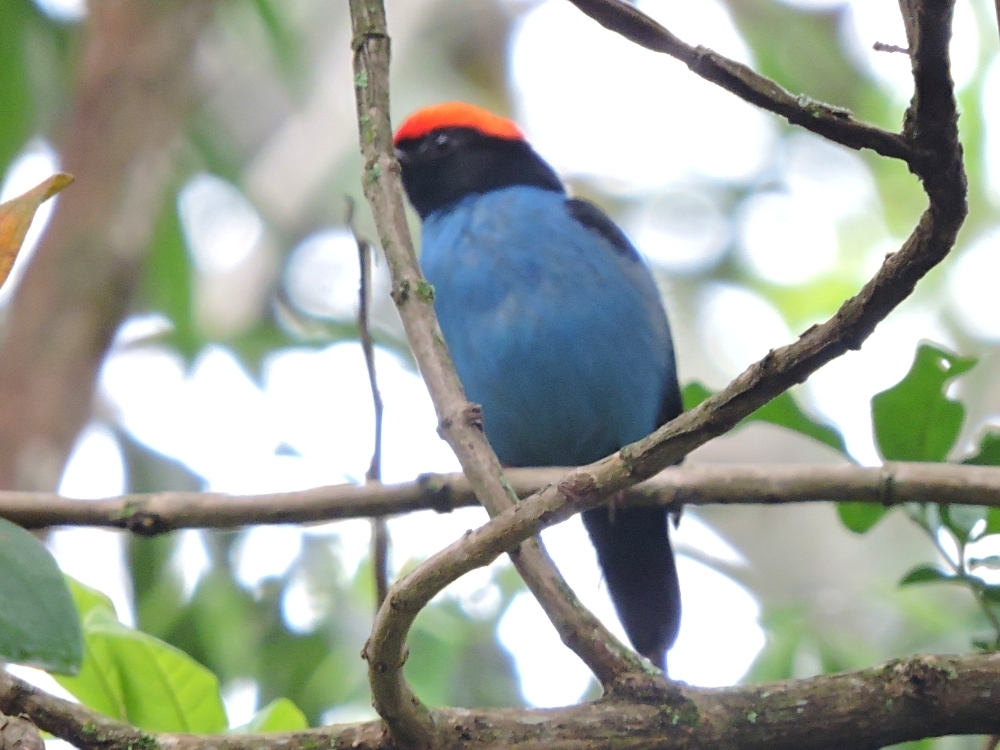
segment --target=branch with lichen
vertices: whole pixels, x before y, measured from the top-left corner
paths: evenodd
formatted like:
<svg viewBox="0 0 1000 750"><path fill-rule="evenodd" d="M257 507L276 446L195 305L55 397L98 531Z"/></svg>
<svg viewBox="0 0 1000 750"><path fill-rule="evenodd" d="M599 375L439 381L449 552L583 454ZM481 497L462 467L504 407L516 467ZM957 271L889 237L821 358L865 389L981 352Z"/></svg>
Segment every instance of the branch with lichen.
<svg viewBox="0 0 1000 750"><path fill-rule="evenodd" d="M711 747L738 747L742 750L828 750L832 748L877 748L923 738L949 735L1000 733L1000 654L956 656L920 656L894 660L868 669L760 685L712 689L679 686L671 700L604 700L558 709L435 709L429 712L435 727L434 746L451 750L550 747L566 750L593 750L614 745L629 748L664 747L687 750ZM0 713L29 717L35 725L85 750L314 750L319 747L389 750L398 747L379 721L337 725L290 733L201 735L145 732L46 693L0 670Z"/></svg>

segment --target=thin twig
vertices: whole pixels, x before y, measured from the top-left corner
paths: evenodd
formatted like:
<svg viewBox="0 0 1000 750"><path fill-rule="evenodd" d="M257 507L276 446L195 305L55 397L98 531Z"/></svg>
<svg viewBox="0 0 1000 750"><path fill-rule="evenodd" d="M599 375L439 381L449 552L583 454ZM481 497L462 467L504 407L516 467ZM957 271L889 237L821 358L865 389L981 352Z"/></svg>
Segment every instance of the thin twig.
<svg viewBox="0 0 1000 750"><path fill-rule="evenodd" d="M909 49L896 45L876 41L872 47L874 51L893 53L909 54Z"/></svg>
<svg viewBox="0 0 1000 750"><path fill-rule="evenodd" d="M938 530L927 520L926 509L922 508L908 513L910 520L918 526L929 538L932 544L951 570L955 577L953 580L967 586L975 601L993 628L995 633L994 644L1000 646L1000 620L986 596L986 585L979 577L972 574L967 568L964 545L956 538L955 542L957 547L957 560L952 558L950 553L941 542Z"/></svg>
<svg viewBox="0 0 1000 750"><path fill-rule="evenodd" d="M101 500L76 500L49 493L0 491L0 516L29 529L62 526L123 528L145 536L186 528L232 528L241 526L321 522L353 518L380 517L424 510L443 512L479 505L468 481L463 474L427 475L409 483L362 485L343 484L267 495L229 495L221 493L173 492L129 495ZM912 503L962 504L1000 507L1000 467L924 463L890 463L880 467L813 465L732 465L690 464L669 468L633 488L622 498L620 507L656 504L672 509L713 504L778 504L820 501L845 501L889 505ZM509 469L505 476L516 494L523 499L546 487L557 486L573 469Z"/></svg>
<svg viewBox="0 0 1000 750"><path fill-rule="evenodd" d="M360 269L358 323L359 337L366 363L374 410L374 444L372 458L365 478L367 484L381 483L381 465L383 414L383 403L378 385L374 354L374 345L370 328L370 313L372 262L372 248L370 242L357 233L354 223L354 200L349 195L347 199L346 223L356 241ZM376 610L381 607L387 595L389 584L388 564L389 538L387 523L385 517L376 517L371 520L371 533L370 556L372 561L376 588Z"/></svg>
<svg viewBox="0 0 1000 750"><path fill-rule="evenodd" d="M911 161L916 157L912 145L899 135L855 120L851 112L843 108L817 101L805 95L794 95L772 80L757 73L748 67L702 46L690 46L626 0L570 0L576 7L606 28L645 48L672 56L686 64L693 72L757 106L786 118L789 122L816 133L830 140L855 149L868 148L884 156Z"/></svg>

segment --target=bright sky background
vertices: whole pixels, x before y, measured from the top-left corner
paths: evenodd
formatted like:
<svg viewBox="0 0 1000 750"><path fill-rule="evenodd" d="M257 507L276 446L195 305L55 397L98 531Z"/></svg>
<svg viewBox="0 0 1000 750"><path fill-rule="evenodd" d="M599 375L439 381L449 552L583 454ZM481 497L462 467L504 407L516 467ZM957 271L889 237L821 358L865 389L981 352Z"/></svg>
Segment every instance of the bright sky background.
<svg viewBox="0 0 1000 750"><path fill-rule="evenodd" d="M735 230L739 233L739 261L763 280L792 286L818 278L840 264L837 223L861 215L881 216L872 176L859 156L802 132L781 141L773 119L697 78L676 62L640 49L603 30L563 0L545 0L524 14L511 40L509 75L520 121L536 147L567 177L585 176L622 195L675 194L678 202L639 210L625 225L654 266L679 275L712 267ZM100 388L126 428L144 444L184 461L216 491L265 492L360 480L368 464L373 427L367 379L359 347L349 342L318 351L285 350L268 358L259 388L224 349L208 348L187 371L178 356L141 338L162 321L134 320L121 335L101 374ZM948 275L948 298L937 307L909 305L882 324L862 350L839 359L810 378L806 391L813 407L841 429L855 458L866 464L877 462L867 411L870 396L898 380L909 366L916 343L924 338L951 345L940 319L948 311L977 339L1000 341L1000 299L987 285L1000 274L993 233L967 247ZM699 685L728 685L740 679L763 644L757 603L741 585L683 555L679 561L684 608L680 639L670 656L671 676ZM204 173L190 180L179 198L180 215L195 265L205 276L228 272L250 262L264 240L264 224L253 205L236 186ZM457 462L436 434L434 412L419 377L393 354L379 350L376 362L385 404L384 478L390 482L411 479L421 472L457 470ZM746 288L719 283L708 286L697 301L697 326L719 376L732 377L773 346L789 342L794 334L768 299ZM499 638L516 660L525 699L539 707L572 703L586 690L590 678L580 661L562 646L531 596L517 597L500 621ZM353 316L357 279L354 245L343 231L333 226L304 240L293 252L285 280L289 294L306 310L336 316ZM368 552L368 524L358 521L313 528L263 527L246 532L237 555L238 576L248 587L288 569L298 554L303 534L326 534L339 546L349 572ZM905 45L896 3L853 0L841 32L853 53L893 98L905 103L911 86L905 56L871 52L873 41ZM120 535L93 530L55 532L50 546L65 570L111 595L125 621L133 618L122 570ZM123 486L123 458L110 430L95 423L82 434L60 487L67 496L90 498L119 494ZM693 3L663 0L639 4L684 39L753 63L723 6L715 0ZM544 533L546 544L584 602L621 634L581 523L576 519ZM415 514L391 521L394 569L439 549L485 519L480 510ZM771 176L781 189L746 202L735 229L693 187L706 177L741 186L755 182L777 148L782 173ZM57 167L57 156L43 141L32 141L6 176L3 199L33 186ZM958 0L953 48L957 84L969 83L979 56L978 38L969 0ZM709 558L740 565L740 555L692 513L686 513L675 540ZM468 575L449 590L471 614L488 612L500 601L489 570ZM185 532L178 565L191 592L208 562L199 532ZM292 587L283 605L289 625L307 631L316 620L306 595ZM257 699L252 684L227 690L233 723L246 721ZM71 21L85 12L80 0L38 0L54 14ZM992 196L1000 202L1000 146L991 141L987 156ZM987 86L984 115L1000 133L1000 85ZM886 230L884 243L872 249L872 264L899 243ZM29 247L47 219L50 203L39 213ZM650 78L671 96L647 96ZM831 7L842 3L799 0L798 6ZM993 61L989 81L1000 77L1000 63ZM810 237L809 253L799 246L802 236ZM629 138L620 137L626 112Z"/></svg>

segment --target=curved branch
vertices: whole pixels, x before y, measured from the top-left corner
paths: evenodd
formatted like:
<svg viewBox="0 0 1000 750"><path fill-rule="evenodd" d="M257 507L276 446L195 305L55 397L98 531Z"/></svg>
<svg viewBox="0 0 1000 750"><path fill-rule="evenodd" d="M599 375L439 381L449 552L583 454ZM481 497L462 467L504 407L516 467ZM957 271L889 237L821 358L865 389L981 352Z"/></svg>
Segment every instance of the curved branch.
<svg viewBox="0 0 1000 750"><path fill-rule="evenodd" d="M947 55L953 2L935 2L930 10L916 0L905 0L903 7L912 51L915 93L907 114L903 136L919 156L908 159L910 167L922 181L931 203L901 250L887 259L877 274L826 323L810 328L794 344L774 350L713 397L636 443L565 478L561 483L540 492L537 504L553 509L566 501L591 505L656 473L713 437L726 432L759 407L847 350L858 348L885 316L911 293L916 283L949 253L966 214L966 185ZM510 507L514 498L505 493L497 460L481 432L481 414L465 400L433 313L433 291L422 277L414 255L404 213L398 164L392 154L392 135L388 115L388 45L383 4L377 0L352 0L356 85L362 151L366 160L364 185L392 272L393 294L417 359L437 409L442 429L481 500L493 516ZM433 744L437 732L432 715L411 692L402 675L406 621L424 595L424 582L435 580L438 555L394 587L379 614L366 652L375 704L396 740L415 747ZM533 539L511 557L567 643L589 664L608 692L631 681L650 691L667 687L642 673L640 664L578 603ZM528 553L534 555L531 565L524 565Z"/></svg>
<svg viewBox="0 0 1000 750"><path fill-rule="evenodd" d="M859 498L869 502L892 504L907 502L947 502L957 497L968 497L967 491L974 486L978 497L989 498L991 504L1000 506L1000 498L995 495L1000 477L1000 469L992 467L947 466L947 472L935 472L936 465L896 464L879 468L843 467L810 467L808 474L797 467L740 467L739 471L722 474L697 469L690 473L703 475L696 489L672 487L664 492L662 487L651 491L658 500L682 501L686 494L698 498L703 490L723 492L736 503L775 501L774 492L784 490L780 501L798 501L832 495L844 500ZM575 492L546 492L538 492L514 508L496 517L429 558L409 574L398 580L389 593L387 606L379 611L373 631L383 638L384 652L403 656L407 632L419 612L445 587L470 571L490 564L499 556L540 531L573 515L600 504L600 495L577 496ZM639 486L624 503L649 503L650 498ZM748 501L743 493L749 493L752 499Z"/></svg>
<svg viewBox="0 0 1000 750"><path fill-rule="evenodd" d="M651 434L608 457L569 474L560 483L540 491L530 507L561 518L571 503L577 509L588 507L655 474L714 437L725 433L754 411L847 350L859 348L881 320L912 292L917 282L948 254L967 213L966 182L957 128L957 116L949 69L948 50L953 2L930 3L931 11L915 0L906 0L910 7L907 21L916 90L907 114L904 134L922 156L910 161L910 167L922 181L931 203L900 251L887 257L877 274L827 322L810 328L793 344L773 350L718 393ZM380 671L371 671L373 685L386 674L386 692L399 696L406 687L401 675L406 630L415 615L412 608L429 599L428 592L451 576L476 566L468 556L472 541L464 548L465 557L453 547L433 557L393 587L386 604L396 604L400 611L383 610L377 618L372 642L378 644ZM485 559L494 554L493 542L518 539L520 534L497 532L496 537L478 537L478 555ZM386 164L395 168L393 190L398 189L398 167L390 157ZM644 680L646 689L657 690L657 686ZM622 662L615 651L613 664ZM388 122L382 124L388 139Z"/></svg>
<svg viewBox="0 0 1000 750"><path fill-rule="evenodd" d="M499 462L483 433L480 407L468 403L444 342L433 308L433 289L422 276L407 225L399 166L393 154L388 87L389 45L383 0L351 0L355 82L361 150L365 160L363 187L375 219L392 278L392 296L399 311L412 350L433 401L439 421L439 431L450 444L482 505L494 516L515 505L517 498L505 482ZM579 655L607 690L626 683L649 683L663 679L646 673L641 661L578 601L537 539L532 539L510 555L514 565L555 626L563 641ZM376 630L366 651L375 708L386 721L395 737L404 745L423 746L433 742L434 728L428 711L411 692L403 679L401 654L383 651L386 642Z"/></svg>
<svg viewBox="0 0 1000 750"><path fill-rule="evenodd" d="M845 146L855 149L868 148L881 155L910 162L917 158L913 146L905 137L856 120L848 110L811 99L804 95L793 95L774 81L757 73L745 65L717 53L705 47L686 44L653 19L625 0L569 0L572 4L606 28L645 48L672 56L684 63L695 73L754 105L783 117L791 123Z"/></svg>
<svg viewBox="0 0 1000 750"><path fill-rule="evenodd" d="M479 504L464 474L426 475L410 482L391 485L335 485L300 491L262 495L228 495L220 493L174 492L129 495L97 501L68 499L52 493L0 492L0 517L30 529L58 526L94 526L125 529L147 537L185 528L230 528L253 525L320 522L353 518L382 517L421 510L450 511ZM777 504L822 501L876 503L886 505L927 502L1000 507L1000 468L949 464L888 463L879 468L850 465L690 465L669 468L629 490L619 507L656 504L673 508L714 504ZM521 499L560 482L573 468L511 469L505 473L511 487Z"/></svg>
<svg viewBox="0 0 1000 750"><path fill-rule="evenodd" d="M832 748L876 748L934 736L1000 733L1000 654L955 656L920 656L896 660L865 670L760 685L713 689L679 687L674 700L637 702L607 700L559 709L439 709L431 713L442 734L440 747L451 750L522 749L553 746L566 750L590 750L611 745L627 748L668 747L685 750L713 747L738 747L742 750L828 750ZM390 750L395 747L378 722L333 726L293 733L201 735L181 734L149 734L45 693L0 670L0 712L26 716L39 727L86 750L314 750L318 746Z"/></svg>

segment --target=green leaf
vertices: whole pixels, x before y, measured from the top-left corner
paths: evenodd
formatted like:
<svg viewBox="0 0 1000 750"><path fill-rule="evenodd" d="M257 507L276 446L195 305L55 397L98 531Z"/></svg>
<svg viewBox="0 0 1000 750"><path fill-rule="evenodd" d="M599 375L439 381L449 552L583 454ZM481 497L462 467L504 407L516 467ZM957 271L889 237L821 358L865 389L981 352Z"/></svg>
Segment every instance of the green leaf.
<svg viewBox="0 0 1000 750"><path fill-rule="evenodd" d="M304 730L309 727L307 719L300 709L289 699L282 697L273 701L266 706L258 710L249 723L234 730L240 732L255 733Z"/></svg>
<svg viewBox="0 0 1000 750"><path fill-rule="evenodd" d="M842 502L837 505L838 514L843 524L851 531L861 534L865 533L877 524L886 514L889 510L885 506L869 503Z"/></svg>
<svg viewBox="0 0 1000 750"><path fill-rule="evenodd" d="M0 656L3 660L34 665L52 671L75 673L80 666L83 655L83 644L79 619L69 590L55 560L38 539L22 528L4 519L0 519Z"/></svg>
<svg viewBox="0 0 1000 750"><path fill-rule="evenodd" d="M986 514L987 524L983 535L997 534L1000 533L1000 508L990 508Z"/></svg>
<svg viewBox="0 0 1000 750"><path fill-rule="evenodd" d="M87 586L69 576L63 576L72 595L75 606L81 621L95 609L104 609L117 619L117 613L113 603L109 597L102 592Z"/></svg>
<svg viewBox="0 0 1000 750"><path fill-rule="evenodd" d="M797 405L790 393L786 391L750 415L745 421L763 421L782 426L812 438L833 448L846 456L847 452L843 438L838 431L827 425L812 419Z"/></svg>
<svg viewBox="0 0 1000 750"><path fill-rule="evenodd" d="M765 422L781 426L812 438L833 448L846 456L847 452L843 438L838 431L827 425L811 418L799 407L790 393L786 391L754 412L739 423L741 425L756 421ZM699 382L691 382L683 388L683 400L685 411L693 408L713 394Z"/></svg>
<svg viewBox="0 0 1000 750"><path fill-rule="evenodd" d="M760 623L766 634L765 646L757 655L745 678L749 683L770 682L787 679L794 677L796 655L809 635L804 605L779 605L763 601Z"/></svg>
<svg viewBox="0 0 1000 750"><path fill-rule="evenodd" d="M982 435L980 442L979 449L976 455L965 459L962 463L968 465L1000 466L1000 433L992 432L988 432Z"/></svg>
<svg viewBox="0 0 1000 750"><path fill-rule="evenodd" d="M79 674L75 677L56 677L58 682L88 707L151 731L211 733L226 729L227 722L216 676L181 651L154 637L121 624L102 595L77 583L74 587L78 603L89 608L83 620L85 655Z"/></svg>
<svg viewBox="0 0 1000 750"><path fill-rule="evenodd" d="M932 566L922 565L914 568L907 573L899 582L899 586L904 586L916 584L936 582L952 582L956 580L957 576L946 573Z"/></svg>
<svg viewBox="0 0 1000 750"><path fill-rule="evenodd" d="M683 410L687 411L692 409L714 394L699 381L694 381L685 385L682 391Z"/></svg>
<svg viewBox="0 0 1000 750"><path fill-rule="evenodd" d="M881 454L886 460L943 462L959 435L965 414L964 405L944 395L946 387L953 378L969 371L976 363L976 358L964 358L944 349L925 343L918 348L913 365L905 377L895 386L874 396L872 400L872 413L876 440Z"/></svg>
<svg viewBox="0 0 1000 750"><path fill-rule="evenodd" d="M150 731L211 733L227 728L227 720L219 692L218 680L213 674L181 651L151 636L105 619L88 622L88 633L104 638L111 650L121 677L128 721Z"/></svg>
<svg viewBox="0 0 1000 750"><path fill-rule="evenodd" d="M118 622L112 613L98 603L98 591L87 598L93 606L83 617L84 635L84 655L79 672L74 677L54 676L56 681L84 705L110 717L127 722L128 716L120 674L112 652L106 640L89 634L89 628L94 621L103 618Z"/></svg>

